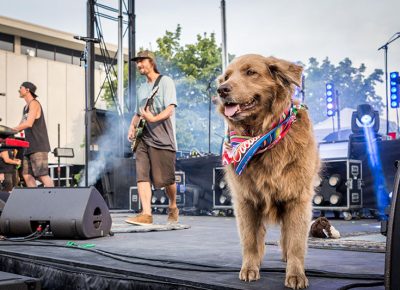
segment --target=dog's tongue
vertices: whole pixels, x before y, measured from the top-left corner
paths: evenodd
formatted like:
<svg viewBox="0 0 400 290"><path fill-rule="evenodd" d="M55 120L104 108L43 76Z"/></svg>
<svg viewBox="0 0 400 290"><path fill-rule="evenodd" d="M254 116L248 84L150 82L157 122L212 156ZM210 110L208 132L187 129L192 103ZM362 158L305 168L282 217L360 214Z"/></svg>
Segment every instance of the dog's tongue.
<svg viewBox="0 0 400 290"><path fill-rule="evenodd" d="M237 104L235 105L227 105L225 106L225 110L224 112L225 116L230 117L234 115L238 110L239 112L240 106L241 105Z"/></svg>

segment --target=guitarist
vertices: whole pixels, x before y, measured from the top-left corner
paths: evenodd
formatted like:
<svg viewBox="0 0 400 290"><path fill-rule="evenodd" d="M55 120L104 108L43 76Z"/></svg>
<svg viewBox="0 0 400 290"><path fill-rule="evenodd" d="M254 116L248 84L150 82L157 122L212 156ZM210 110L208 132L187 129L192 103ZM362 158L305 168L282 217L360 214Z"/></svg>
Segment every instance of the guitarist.
<svg viewBox="0 0 400 290"><path fill-rule="evenodd" d="M133 60L136 62L137 68L140 74L146 77L146 81L139 88L137 92L136 108L136 112L131 122L128 134L128 138L131 142L136 136L136 127L142 117L146 122L136 150L136 174L138 191L142 207L142 212L135 216L128 218L126 222L132 224L143 225L152 224L153 221L151 207L151 182L155 188L160 188L165 187L169 200L168 223L177 223L178 219L179 211L176 205L175 164L176 156L175 117L175 108L177 105L175 83L169 76L161 76L157 68L155 56L151 51L145 50L139 52ZM152 106L144 108L147 100L156 85L160 86L158 92L155 96Z"/></svg>

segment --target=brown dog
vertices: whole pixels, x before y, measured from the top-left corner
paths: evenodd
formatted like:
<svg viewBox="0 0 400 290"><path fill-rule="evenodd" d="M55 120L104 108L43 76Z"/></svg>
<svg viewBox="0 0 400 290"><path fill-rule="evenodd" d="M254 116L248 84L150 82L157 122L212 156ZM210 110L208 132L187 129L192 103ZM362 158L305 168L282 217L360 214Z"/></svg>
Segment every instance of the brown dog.
<svg viewBox="0 0 400 290"><path fill-rule="evenodd" d="M311 202L314 192L313 182L319 171L319 158L310 119L305 108L292 104L292 98L296 85L300 87L302 68L292 63L272 57L251 54L236 58L227 68L224 74L218 78L219 110L224 115L230 131L235 131L227 145L224 153L231 157L230 164L226 168L226 179L232 194L242 248L243 259L239 279L247 281L260 279L259 269L264 256L266 225L279 222L281 226L281 237L282 259L287 262L285 286L295 289L308 288L308 280L305 275L304 264L308 235L312 212ZM252 156L241 172L236 166L246 149L258 140L256 139L236 151L236 155L231 152L236 148L232 140L238 135L254 137L265 134L278 126L283 126L280 131L274 131L278 137L260 147L260 152Z"/></svg>

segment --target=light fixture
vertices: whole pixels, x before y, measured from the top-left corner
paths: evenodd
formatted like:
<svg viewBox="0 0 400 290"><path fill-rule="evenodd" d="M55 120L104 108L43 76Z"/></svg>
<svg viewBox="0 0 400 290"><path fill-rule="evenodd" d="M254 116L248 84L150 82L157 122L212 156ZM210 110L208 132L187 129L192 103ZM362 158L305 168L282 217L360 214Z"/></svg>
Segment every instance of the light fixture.
<svg viewBox="0 0 400 290"><path fill-rule="evenodd" d="M220 204L222 204L223 205L228 203L228 201L229 203L231 199L229 195L224 193L222 194L221 195L219 199Z"/></svg>
<svg viewBox="0 0 400 290"><path fill-rule="evenodd" d="M55 157L72 158L74 157L74 149L72 148L60 148L58 147L53 150L53 153Z"/></svg>
<svg viewBox="0 0 400 290"><path fill-rule="evenodd" d="M327 115L328 117L332 117L335 115L336 111L336 97L335 93L334 84L332 83L327 83L326 86L326 94L325 92L326 101Z"/></svg>
<svg viewBox="0 0 400 290"><path fill-rule="evenodd" d="M34 49L28 48L26 51L28 56L33 57L35 57L36 54Z"/></svg>
<svg viewBox="0 0 400 290"><path fill-rule="evenodd" d="M339 174L334 174L330 176L328 182L330 186L335 187L340 183L341 178Z"/></svg>
<svg viewBox="0 0 400 290"><path fill-rule="evenodd" d="M320 205L322 204L324 200L322 195L318 194L316 194L313 199L314 204L316 205Z"/></svg>
<svg viewBox="0 0 400 290"><path fill-rule="evenodd" d="M316 187L320 186L322 182L322 178L320 176L316 176L318 177L315 177L314 182L314 187Z"/></svg>
<svg viewBox="0 0 400 290"><path fill-rule="evenodd" d="M167 198L164 196L163 195L160 199L160 203L163 204L167 201Z"/></svg>
<svg viewBox="0 0 400 290"><path fill-rule="evenodd" d="M367 104L361 104L357 106L357 111L352 112L352 120L351 127L353 134L364 135L364 129L366 128L372 128L373 132L376 134L378 133L379 129L380 122L379 117L379 112L373 109L371 105Z"/></svg>
<svg viewBox="0 0 400 290"><path fill-rule="evenodd" d="M223 167L215 167L213 170L213 182L212 186L213 196L213 209L217 209L220 211L225 211L229 209L232 209L232 206L231 197L228 185L225 179L225 172Z"/></svg>
<svg viewBox="0 0 400 290"><path fill-rule="evenodd" d="M335 192L337 193L332 194L329 199L330 204L333 205L337 205L341 202L342 196L339 192Z"/></svg>
<svg viewBox="0 0 400 290"><path fill-rule="evenodd" d="M397 108L399 107L400 93L400 80L399 73L397 72L391 72L390 75L390 88L391 108Z"/></svg>
<svg viewBox="0 0 400 290"><path fill-rule="evenodd" d="M157 201L157 197L155 196L153 196L151 200L152 204L155 204Z"/></svg>

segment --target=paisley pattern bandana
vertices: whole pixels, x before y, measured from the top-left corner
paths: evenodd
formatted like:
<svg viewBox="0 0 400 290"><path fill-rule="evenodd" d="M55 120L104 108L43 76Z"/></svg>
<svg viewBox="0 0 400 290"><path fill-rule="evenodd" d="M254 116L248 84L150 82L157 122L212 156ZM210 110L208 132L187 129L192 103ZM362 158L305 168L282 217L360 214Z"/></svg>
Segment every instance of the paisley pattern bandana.
<svg viewBox="0 0 400 290"><path fill-rule="evenodd" d="M234 131L229 131L226 137L223 148L222 158L222 162L224 166L231 164L234 164L235 172L239 175L242 173L248 163L254 155L262 153L274 147L287 133L291 126L296 120L296 116L299 109L305 108L305 106L301 104L292 104L282 115L279 120L279 121L272 125L272 129L266 133L254 137L247 135L239 135Z"/></svg>

